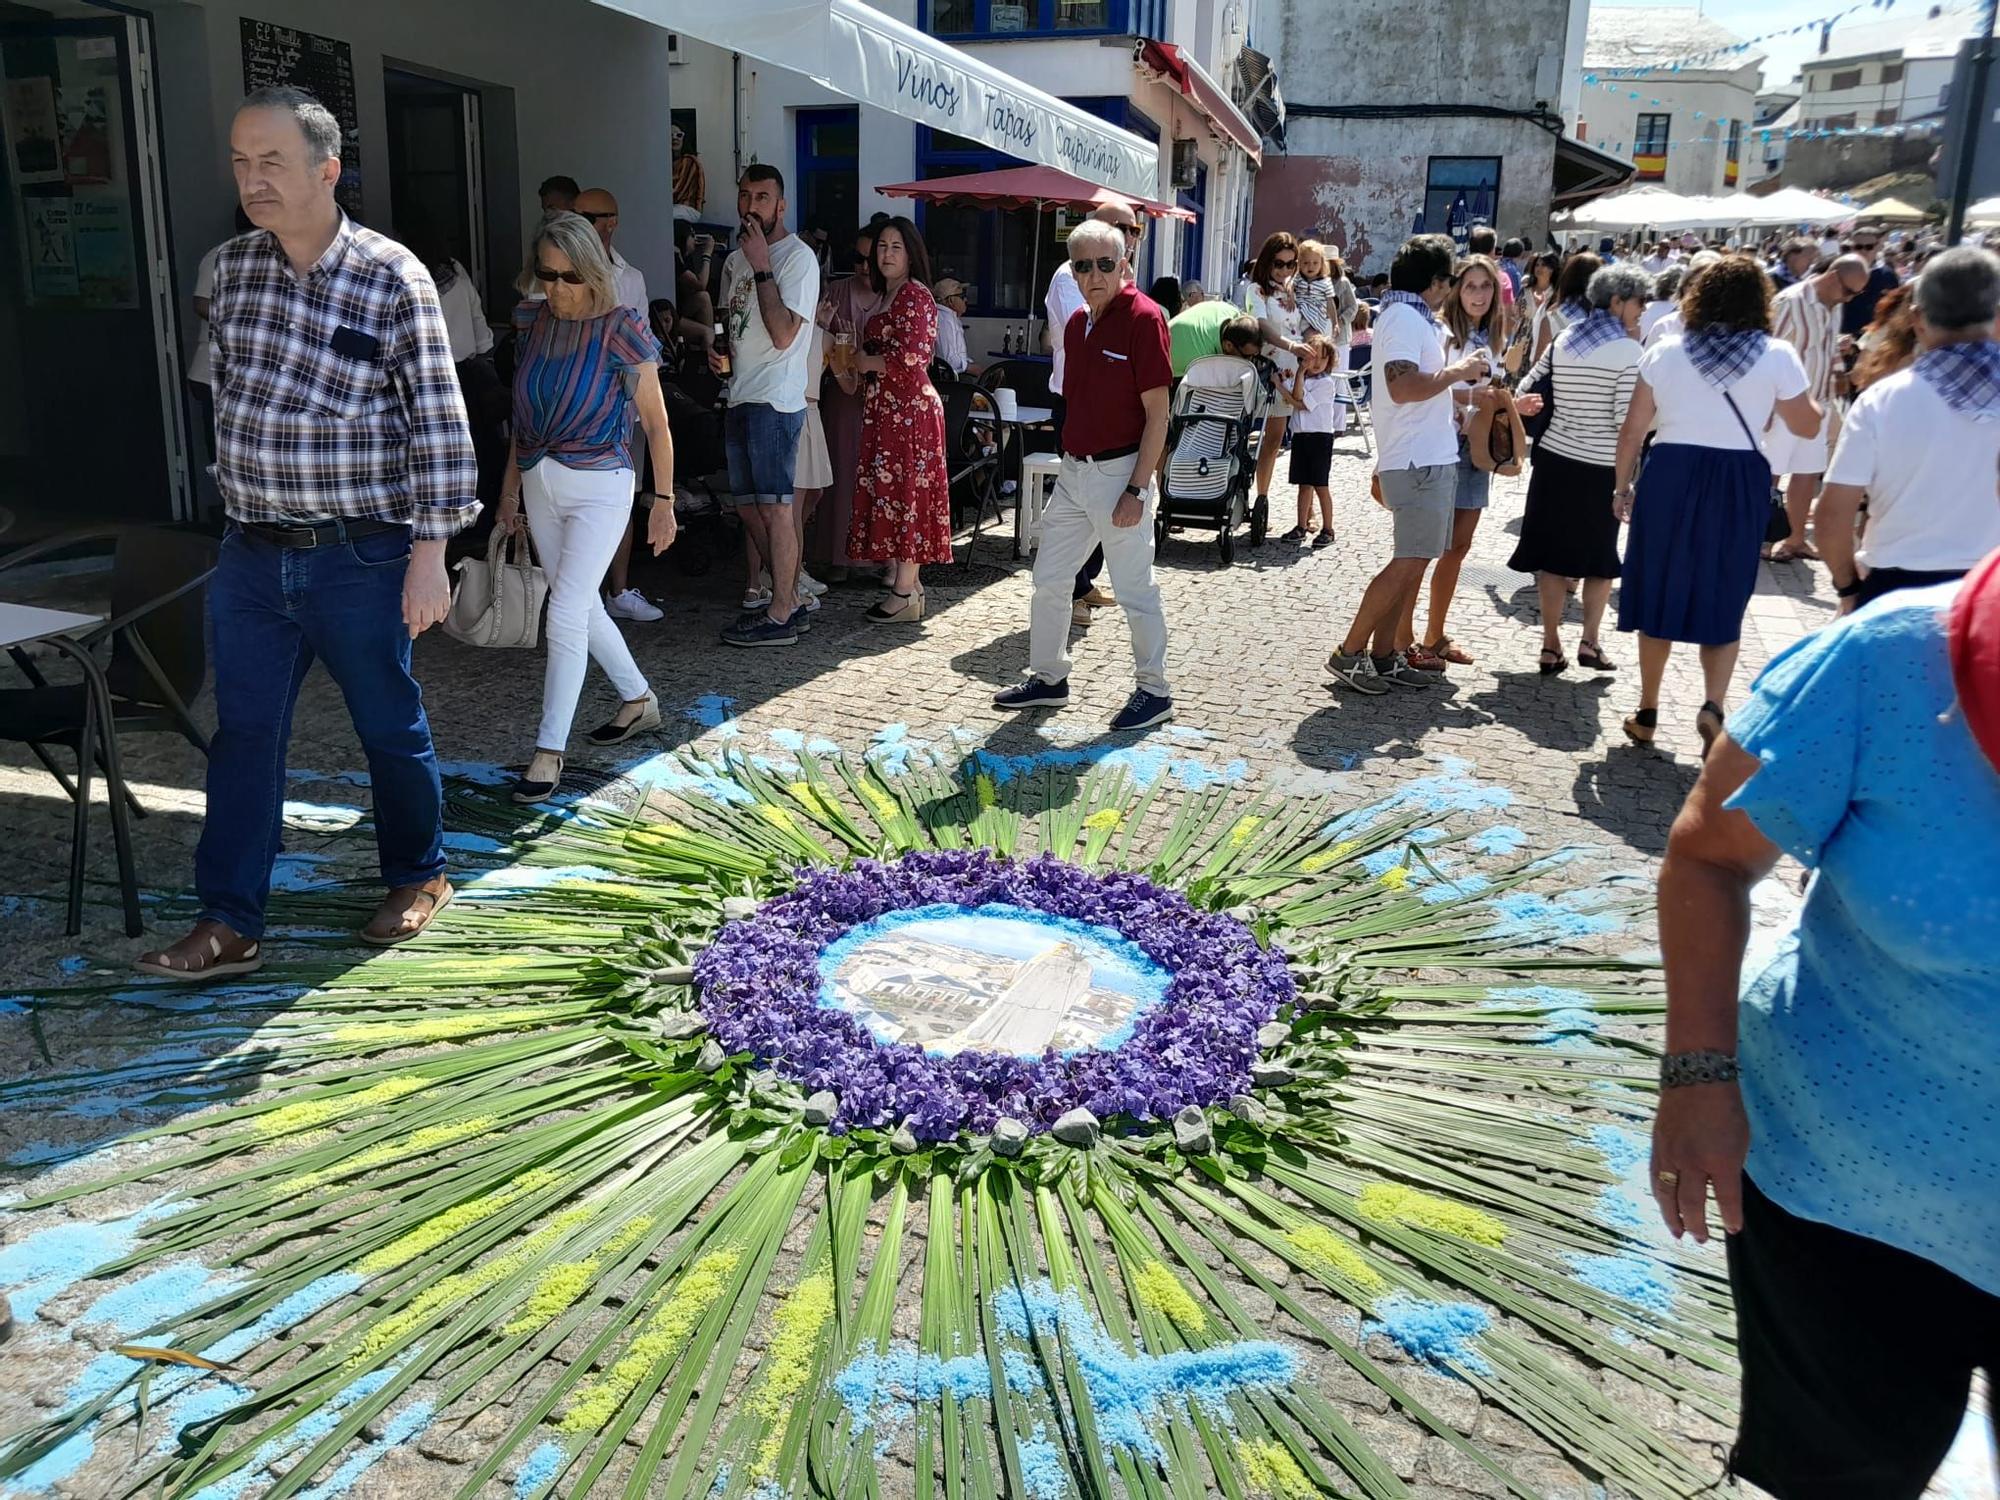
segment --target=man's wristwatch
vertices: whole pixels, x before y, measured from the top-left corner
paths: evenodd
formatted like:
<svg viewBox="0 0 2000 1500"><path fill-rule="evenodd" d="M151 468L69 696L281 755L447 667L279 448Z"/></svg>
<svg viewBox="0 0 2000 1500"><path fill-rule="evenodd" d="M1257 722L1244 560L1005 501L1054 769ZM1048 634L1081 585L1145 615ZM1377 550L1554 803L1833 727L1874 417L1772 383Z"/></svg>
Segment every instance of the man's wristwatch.
<svg viewBox="0 0 2000 1500"><path fill-rule="evenodd" d="M773 273L767 270L753 271L753 283L762 283L772 280Z"/></svg>
<svg viewBox="0 0 2000 1500"><path fill-rule="evenodd" d="M1140 496L1143 492L1141 487L1135 484L1128 483L1124 488L1124 495L1136 497Z"/></svg>
<svg viewBox="0 0 2000 1500"><path fill-rule="evenodd" d="M1738 1064L1735 1054L1713 1050L1695 1050L1668 1054L1662 1057L1660 1068L1660 1085L1662 1089L1716 1083L1730 1083L1738 1080Z"/></svg>

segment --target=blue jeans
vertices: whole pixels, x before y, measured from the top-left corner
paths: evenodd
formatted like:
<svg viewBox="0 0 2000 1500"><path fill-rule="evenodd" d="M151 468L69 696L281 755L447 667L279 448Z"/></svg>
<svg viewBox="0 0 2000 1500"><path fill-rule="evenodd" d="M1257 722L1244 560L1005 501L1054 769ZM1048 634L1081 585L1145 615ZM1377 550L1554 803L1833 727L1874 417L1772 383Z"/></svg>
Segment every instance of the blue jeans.
<svg viewBox="0 0 2000 1500"><path fill-rule="evenodd" d="M208 754L206 819L196 855L196 884L203 918L221 921L243 937L261 938L272 869L282 841L287 749L299 687L317 657L341 689L369 766L381 876L389 887L421 884L444 872L441 781L420 688L410 673L411 645L400 607L412 542L407 531L384 532L314 549L284 549L254 538L231 525L209 586L218 726Z"/></svg>
<svg viewBox="0 0 2000 1500"><path fill-rule="evenodd" d="M765 402L727 406L724 418L725 451L731 495L735 504L792 505L795 469L800 434L805 422L805 409L781 413Z"/></svg>

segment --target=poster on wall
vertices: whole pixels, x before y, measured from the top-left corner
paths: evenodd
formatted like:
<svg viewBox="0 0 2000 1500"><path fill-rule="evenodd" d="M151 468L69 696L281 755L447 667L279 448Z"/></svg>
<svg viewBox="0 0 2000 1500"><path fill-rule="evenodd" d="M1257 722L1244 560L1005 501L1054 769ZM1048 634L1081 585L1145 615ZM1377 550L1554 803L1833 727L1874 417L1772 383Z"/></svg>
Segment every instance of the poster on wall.
<svg viewBox="0 0 2000 1500"><path fill-rule="evenodd" d="M63 174L59 129L52 78L44 76L6 79L0 100L3 105L9 167L16 183L29 184L62 180Z"/></svg>
<svg viewBox="0 0 2000 1500"><path fill-rule="evenodd" d="M24 192L22 196L31 295L35 301L75 298L79 291L70 195L63 189Z"/></svg>
<svg viewBox="0 0 2000 1500"><path fill-rule="evenodd" d="M102 308L136 308L139 304L139 290L127 196L121 189L78 192L74 194L69 207L78 292L85 305Z"/></svg>
<svg viewBox="0 0 2000 1500"><path fill-rule="evenodd" d="M344 41L247 17L240 18L244 93L272 85L292 85L306 89L332 112L342 132L341 173L335 196L347 214L359 220L362 214L361 143L355 78L350 45Z"/></svg>

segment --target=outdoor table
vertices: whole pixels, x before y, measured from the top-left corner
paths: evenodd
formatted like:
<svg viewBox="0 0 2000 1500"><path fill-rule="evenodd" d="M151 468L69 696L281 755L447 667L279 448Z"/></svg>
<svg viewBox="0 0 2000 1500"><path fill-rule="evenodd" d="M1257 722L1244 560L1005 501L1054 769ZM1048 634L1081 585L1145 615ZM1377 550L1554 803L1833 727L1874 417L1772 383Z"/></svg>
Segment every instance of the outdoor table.
<svg viewBox="0 0 2000 1500"><path fill-rule="evenodd" d="M66 933L73 936L81 931L85 849L92 770L101 749L107 773L108 794L128 937L143 932L125 801L118 791L123 784L113 704L107 681L82 635L103 622L100 616L0 601L0 643L19 664L25 660L22 646L44 643L79 664L85 687L84 718L80 740L68 896Z"/></svg>

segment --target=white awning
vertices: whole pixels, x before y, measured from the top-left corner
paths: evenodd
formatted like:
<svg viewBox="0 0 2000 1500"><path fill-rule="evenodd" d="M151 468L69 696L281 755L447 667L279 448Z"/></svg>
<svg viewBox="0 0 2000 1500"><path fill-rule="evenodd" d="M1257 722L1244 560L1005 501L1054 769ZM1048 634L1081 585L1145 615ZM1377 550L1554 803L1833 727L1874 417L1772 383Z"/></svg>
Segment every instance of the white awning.
<svg viewBox="0 0 2000 1500"><path fill-rule="evenodd" d="M853 100L986 145L1027 162L1048 166L1118 192L1152 198L1157 189L1158 147L856 0L595 0L600 5L802 75Z"/></svg>
<svg viewBox="0 0 2000 1500"><path fill-rule="evenodd" d="M1555 228L1574 230L1624 230L1646 228L1662 231L1701 227L1716 221L1706 215L1707 204L1657 187L1646 186L1599 198L1567 214L1557 215L1552 221Z"/></svg>

